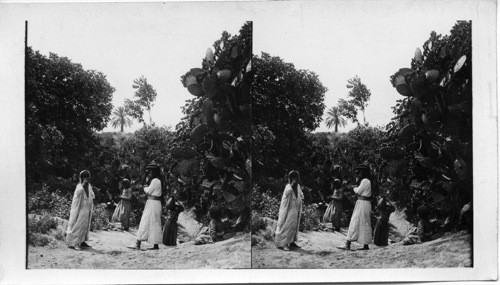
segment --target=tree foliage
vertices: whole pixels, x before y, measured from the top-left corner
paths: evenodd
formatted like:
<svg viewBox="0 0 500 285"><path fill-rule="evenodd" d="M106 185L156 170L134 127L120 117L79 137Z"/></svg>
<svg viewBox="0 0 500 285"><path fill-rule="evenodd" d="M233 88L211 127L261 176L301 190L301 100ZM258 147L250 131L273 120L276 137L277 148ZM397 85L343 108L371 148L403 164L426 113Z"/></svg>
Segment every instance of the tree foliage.
<svg viewBox="0 0 500 285"><path fill-rule="evenodd" d="M329 109L327 113L326 126L329 128L334 127L335 134L336 133L338 132L338 126L345 127L347 123L347 121L342 116L337 105Z"/></svg>
<svg viewBox="0 0 500 285"><path fill-rule="evenodd" d="M251 168L251 129L252 105L251 83L253 79L252 56L252 22L246 22L237 35L232 36L226 32L213 45L213 50L209 48L202 62L202 68L193 68L181 77L182 84L194 98L187 100L182 112L186 115L176 127L176 147L171 148L170 155L179 162L177 171L184 182L183 194L199 201L196 205L199 214L204 214L210 204L221 204L229 215L238 216L240 225L245 226L250 218Z"/></svg>
<svg viewBox="0 0 500 285"><path fill-rule="evenodd" d="M255 72L255 78L253 84L253 118L252 122L253 132L253 169L257 174L264 173L275 178L282 177L286 170L297 168L303 164L302 155L308 155L303 151L310 143L305 131L311 131L319 126L325 106L323 101L327 88L322 85L315 73L305 70L297 70L293 64L284 62L281 58L272 56L266 53L262 53L261 57L254 56L253 60Z"/></svg>
<svg viewBox="0 0 500 285"><path fill-rule="evenodd" d="M129 127L132 125L132 121L128 116L127 111L126 113L125 107L121 106L120 106L113 111L113 117L111 120L112 126L115 128L120 127L120 132L123 132L125 126Z"/></svg>
<svg viewBox="0 0 500 285"><path fill-rule="evenodd" d="M357 116L358 115L358 111L354 104L346 100L341 98L338 102L338 107L340 115L347 118L353 122L354 123L359 123Z"/></svg>
<svg viewBox="0 0 500 285"><path fill-rule="evenodd" d="M27 61L26 70L25 114L26 122L26 172L28 181L41 181L49 175L56 175L64 177L71 177L77 169L82 169L87 163L86 158L88 154L94 153L98 144L94 132L101 130L106 126L112 109L111 100L114 89L106 79L105 75L95 70L85 70L80 64L74 63L66 57L60 57L52 53L47 57L28 47L26 54Z"/></svg>
<svg viewBox="0 0 500 285"><path fill-rule="evenodd" d="M378 179L381 170L379 165L381 161L378 151L380 144L385 140L385 133L379 128L364 126L359 126L345 134L328 136L326 138L327 143L321 141L325 140L324 133L317 133L313 135L315 143L318 149L312 157L317 159L316 166L312 168L317 181L318 189L321 194L312 196L320 200L332 194L330 184L333 177L340 179L345 183L349 185L356 183L355 168L359 163L364 163L370 166L371 174L374 179ZM345 193L352 193L352 189L345 187ZM378 193L373 194L378 196Z"/></svg>
<svg viewBox="0 0 500 285"><path fill-rule="evenodd" d="M356 76L348 80L348 84L346 86L349 90L348 97L350 97L350 100L340 99L338 104L341 114L346 117L359 124L357 117L358 110L362 111L363 117L363 123L366 125L365 109L367 106L371 96L370 90L361 81L360 77Z"/></svg>
<svg viewBox="0 0 500 285"><path fill-rule="evenodd" d="M134 84L131 86L136 90L134 95L137 99L133 101L129 99L125 99L125 108L128 114L134 118L137 119L139 123L143 122L145 126L146 124L144 117L144 110L148 111L149 117L149 123L152 124L151 109L154 105L157 95L156 91L151 84L149 84L144 76L140 76L140 77L134 80Z"/></svg>
<svg viewBox="0 0 500 285"><path fill-rule="evenodd" d="M451 225L459 213L460 207L472 199L472 73L471 22L459 21L451 30L450 35L442 36L432 32L429 39L423 44L423 52L418 47L411 62L411 68L402 68L391 77L391 82L398 92L406 98L398 101L393 110L396 115L388 126L388 144L380 149L380 154L386 160L385 172L390 179L393 199L408 207L410 214L415 212L419 206L424 205L434 210L435 215L443 218L448 217Z"/></svg>

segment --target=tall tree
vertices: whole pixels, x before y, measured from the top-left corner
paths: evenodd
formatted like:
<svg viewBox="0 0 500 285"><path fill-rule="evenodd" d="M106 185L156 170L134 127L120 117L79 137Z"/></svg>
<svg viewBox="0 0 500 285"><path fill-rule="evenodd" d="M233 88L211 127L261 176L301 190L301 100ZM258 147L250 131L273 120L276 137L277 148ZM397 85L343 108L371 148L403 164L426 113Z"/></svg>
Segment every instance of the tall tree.
<svg viewBox="0 0 500 285"><path fill-rule="evenodd" d="M359 121L357 117L359 109L363 114L363 122L365 126L366 124L365 109L371 96L370 90L363 84L358 76L356 76L348 80L347 88L350 89L348 95L351 99L349 100L339 99L338 104L340 114L345 117L349 119L354 123L360 125Z"/></svg>
<svg viewBox="0 0 500 285"><path fill-rule="evenodd" d="M133 101L129 99L125 99L125 107L128 114L134 118L146 125L143 115L144 115L144 110L148 111L150 124L152 123L151 110L153 106L156 99L157 95L156 91L151 84L148 83L146 77L142 76L134 80L134 84L132 86L136 91L134 95L137 99Z"/></svg>
<svg viewBox="0 0 500 285"><path fill-rule="evenodd" d="M327 113L326 126L330 129L333 125L335 129L335 133L339 132L338 131L338 126L345 127L347 123L347 122L342 116L339 110L339 107L335 106L329 109Z"/></svg>
<svg viewBox="0 0 500 285"><path fill-rule="evenodd" d="M116 108L113 112L114 117L111 120L112 126L115 128L120 127L120 132L124 132L124 126L130 127L132 125L132 121L128 116L128 115L124 106L119 106L121 107Z"/></svg>
<svg viewBox="0 0 500 285"><path fill-rule="evenodd" d="M308 154L306 150L311 143L305 133L316 129L320 124L325 107L324 98L327 88L323 86L318 77L315 73L307 70L298 70L292 63L288 63L277 57L262 52L261 57L253 56L253 67L255 71L255 78L253 84L253 110L252 114L253 142L252 154L254 159L253 168L254 172L281 178L285 170L299 167L303 168L303 161Z"/></svg>
<svg viewBox="0 0 500 285"><path fill-rule="evenodd" d="M80 64L71 62L67 57L60 57L52 53L47 57L29 47L26 52L27 63L26 68L27 86L25 96L26 140L26 169L28 181L40 181L47 175L70 176L72 171L85 165L83 161L84 154L88 154L99 145L93 132L101 130L107 125L112 108L111 100L114 89L106 79L106 75L94 70L84 70Z"/></svg>

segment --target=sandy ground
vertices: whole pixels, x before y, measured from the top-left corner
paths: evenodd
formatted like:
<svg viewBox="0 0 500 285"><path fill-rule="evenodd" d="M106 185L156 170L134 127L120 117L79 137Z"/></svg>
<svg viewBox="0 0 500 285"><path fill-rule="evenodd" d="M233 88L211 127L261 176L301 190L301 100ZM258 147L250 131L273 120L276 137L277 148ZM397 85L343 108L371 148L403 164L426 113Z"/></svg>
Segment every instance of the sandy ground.
<svg viewBox="0 0 500 285"><path fill-rule="evenodd" d="M336 248L345 244L347 229L342 229L342 232L311 231L304 233L300 232L298 245L302 248L286 252L276 248L272 242L260 243L252 247L252 268L336 268L340 269L357 268L397 268L416 267L420 268L439 267L468 267L472 266L470 241L472 236L466 232L448 233L435 240L416 245L403 245L399 241L384 247L371 246L369 251L347 251ZM396 214L393 222L394 227L390 236L397 240L397 231L401 238L409 228L409 224ZM362 248L361 244L353 243L352 249Z"/></svg>
<svg viewBox="0 0 500 285"><path fill-rule="evenodd" d="M137 251L126 247L135 244L135 228L129 232L115 231L101 231L91 232L89 244L93 248L77 251L67 248L63 241L43 247L28 247L28 268L32 269L49 268L94 269L206 269L229 268L249 268L251 264L250 234L238 233L234 237L213 244L201 245L194 245L193 241L186 242L173 247L161 245L159 250ZM180 226L179 231L184 233L182 238L196 234L199 229L199 225L193 222L188 213L180 216L179 221ZM153 246L144 241L142 248L149 248Z"/></svg>

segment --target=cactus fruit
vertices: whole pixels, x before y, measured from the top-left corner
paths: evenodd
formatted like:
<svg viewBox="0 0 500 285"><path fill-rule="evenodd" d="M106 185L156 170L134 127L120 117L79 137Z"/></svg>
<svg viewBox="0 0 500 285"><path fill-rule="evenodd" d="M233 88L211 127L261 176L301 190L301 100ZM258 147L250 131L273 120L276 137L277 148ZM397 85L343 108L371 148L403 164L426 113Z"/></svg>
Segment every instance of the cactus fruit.
<svg viewBox="0 0 500 285"><path fill-rule="evenodd" d="M439 76L439 71L434 69L435 70L430 70L425 73L425 74L427 81L432 83L436 82Z"/></svg>
<svg viewBox="0 0 500 285"><path fill-rule="evenodd" d="M417 48L415 52L415 56L414 57L415 61L422 61L423 59L423 57L422 52L420 48Z"/></svg>
<svg viewBox="0 0 500 285"><path fill-rule="evenodd" d="M398 75L395 79L395 83L396 89L401 95L405 96L409 96L411 95L411 91L410 90L406 84L405 79L403 75Z"/></svg>
<svg viewBox="0 0 500 285"><path fill-rule="evenodd" d="M457 73L462 68L465 63L467 58L466 55L463 55L456 63L454 67L454 73Z"/></svg>

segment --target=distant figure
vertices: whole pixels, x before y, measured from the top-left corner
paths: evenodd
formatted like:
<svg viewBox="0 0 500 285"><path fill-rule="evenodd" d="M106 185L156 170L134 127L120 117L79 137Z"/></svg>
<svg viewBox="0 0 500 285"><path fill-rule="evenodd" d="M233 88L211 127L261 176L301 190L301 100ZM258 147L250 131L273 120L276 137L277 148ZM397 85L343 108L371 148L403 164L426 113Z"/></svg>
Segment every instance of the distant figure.
<svg viewBox="0 0 500 285"><path fill-rule="evenodd" d="M111 222L120 222L124 230L127 231L129 230L129 224L131 208L132 189L130 187L130 180L126 179L123 179L121 184L122 189L122 193L119 198L121 199L116 208L112 217Z"/></svg>
<svg viewBox="0 0 500 285"><path fill-rule="evenodd" d="M422 206L417 209L417 214L419 218L419 221L416 228L413 229L403 241L402 240L403 245L408 245L420 243L431 240L434 232L433 226L429 219L429 215L427 207Z"/></svg>
<svg viewBox="0 0 500 285"><path fill-rule="evenodd" d="M428 210L424 205L417 210L418 212L419 221L417 227L417 234L422 242L428 241L432 239L432 236L434 232L432 223L430 222L429 217L429 212Z"/></svg>
<svg viewBox="0 0 500 285"><path fill-rule="evenodd" d="M275 243L278 248L288 251L292 248L300 248L295 242L298 238L299 227L304 196L299 184L300 178L298 171L291 171L288 176L288 183L286 186L281 200L277 225L275 239Z"/></svg>
<svg viewBox="0 0 500 285"><path fill-rule="evenodd" d="M341 181L338 179L334 179L331 184L331 188L333 189L333 195L331 196L332 200L329 204L327 208L323 217L323 220L325 223L330 222L332 223L332 229L335 231L340 231L341 223L341 215L343 211L342 201L343 197L343 193L341 187Z"/></svg>
<svg viewBox="0 0 500 285"><path fill-rule="evenodd" d="M388 246L389 226L389 220L391 213L395 211L395 207L389 204L384 196L379 202L377 206L379 213L380 211L380 216L377 222L374 233L374 238L373 243L378 246Z"/></svg>
<svg viewBox="0 0 500 285"><path fill-rule="evenodd" d="M360 164L356 169L356 174L359 182L359 186L353 189L357 197L357 199L350 222L345 246L339 248L341 249L350 250L351 241L356 241L359 243L365 245L360 250L369 250L368 246L372 241L371 214L371 183L369 179L370 170L368 165Z"/></svg>
<svg viewBox="0 0 500 285"><path fill-rule="evenodd" d="M79 176L79 182L76 187L73 197L67 231L66 242L69 248L77 250L81 250L81 248L86 248L90 247L85 241L89 240L89 236L91 217L92 217L94 193L90 184L90 172L84 169Z"/></svg>
<svg viewBox="0 0 500 285"><path fill-rule="evenodd" d="M159 250L158 246L162 241L161 215L162 209L161 201L162 191L162 187L160 178L160 169L158 165L151 164L146 167L148 174L148 179L146 183L150 185L144 187L144 191L148 197L141 219L137 233L137 241L135 246L132 246L128 248L140 250L141 241L146 241L154 246L148 250Z"/></svg>
<svg viewBox="0 0 500 285"><path fill-rule="evenodd" d="M183 211L183 208L178 202L175 198L175 194L166 202L166 207L168 211L166 222L163 231L163 244L167 246L173 246L177 245L177 237L178 227L177 222L179 214Z"/></svg>
<svg viewBox="0 0 500 285"><path fill-rule="evenodd" d="M209 209L210 220L211 219L208 227L204 227L200 232L198 236L195 240L195 245L207 244L222 240L224 236L225 232L225 224L221 221L222 213L219 207L215 206L211 206Z"/></svg>

